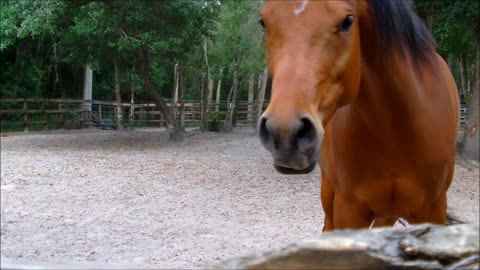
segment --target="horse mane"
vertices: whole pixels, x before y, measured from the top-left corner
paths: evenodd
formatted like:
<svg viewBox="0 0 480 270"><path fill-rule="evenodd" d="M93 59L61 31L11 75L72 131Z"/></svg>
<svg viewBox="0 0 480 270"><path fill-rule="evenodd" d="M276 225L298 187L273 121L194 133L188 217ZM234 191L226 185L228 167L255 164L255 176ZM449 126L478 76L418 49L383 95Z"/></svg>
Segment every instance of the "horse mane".
<svg viewBox="0 0 480 270"><path fill-rule="evenodd" d="M420 57L428 61L430 54L435 51L436 43L430 31L421 18L418 17L412 7L414 1L398 0L368 0L368 7L373 18L377 33L384 42L388 49L393 48L399 49L402 56L406 57L406 53L410 52L416 62Z"/></svg>

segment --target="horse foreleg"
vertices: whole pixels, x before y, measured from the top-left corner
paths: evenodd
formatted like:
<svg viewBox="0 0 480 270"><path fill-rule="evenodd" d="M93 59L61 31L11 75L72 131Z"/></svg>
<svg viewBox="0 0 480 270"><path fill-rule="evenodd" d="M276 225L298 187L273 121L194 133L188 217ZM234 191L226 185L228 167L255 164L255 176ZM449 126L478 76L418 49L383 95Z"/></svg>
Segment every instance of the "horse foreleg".
<svg viewBox="0 0 480 270"><path fill-rule="evenodd" d="M368 228L371 226L373 219L373 215L371 210L364 204L360 202L356 201L349 200L342 198L341 193L336 193L334 199L334 229L359 229Z"/></svg>
<svg viewBox="0 0 480 270"><path fill-rule="evenodd" d="M322 174L321 187L321 201L325 216L324 223L323 232L328 231L330 231L334 229L333 224L333 206L335 193L330 184L324 173L322 171L321 176Z"/></svg>
<svg viewBox="0 0 480 270"><path fill-rule="evenodd" d="M410 219L408 219L409 222L414 224L429 223L445 225L447 220L447 197L446 192L443 192L437 200L431 203L426 205L417 211L413 212Z"/></svg>

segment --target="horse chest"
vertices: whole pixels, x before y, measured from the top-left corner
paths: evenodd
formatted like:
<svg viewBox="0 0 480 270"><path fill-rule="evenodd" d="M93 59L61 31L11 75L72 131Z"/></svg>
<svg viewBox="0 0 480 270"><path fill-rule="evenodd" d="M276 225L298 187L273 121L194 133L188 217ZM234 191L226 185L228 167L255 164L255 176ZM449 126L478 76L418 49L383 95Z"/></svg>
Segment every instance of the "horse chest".
<svg viewBox="0 0 480 270"><path fill-rule="evenodd" d="M404 162L400 162L394 157L369 155L365 153L362 157L352 158L353 159L342 158L337 161L331 180L335 189L342 197L368 205L370 209L379 215L383 215L387 216L391 215L398 216L404 215L412 210L423 206L429 202L435 200L448 186L449 173L450 169L444 162L437 162L433 163L425 162Z"/></svg>

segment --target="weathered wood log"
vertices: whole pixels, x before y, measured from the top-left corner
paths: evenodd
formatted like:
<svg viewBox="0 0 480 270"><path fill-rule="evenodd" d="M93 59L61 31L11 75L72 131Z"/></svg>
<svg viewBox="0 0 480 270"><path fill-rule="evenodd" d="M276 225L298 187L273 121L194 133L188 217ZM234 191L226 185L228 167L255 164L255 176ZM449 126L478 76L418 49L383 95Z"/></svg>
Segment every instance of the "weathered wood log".
<svg viewBox="0 0 480 270"><path fill-rule="evenodd" d="M387 228L368 230L345 230L326 233L317 238L294 243L283 248L249 256L230 259L210 268L215 269L438 269L442 268L455 269L478 269L480 265L479 244L479 225L462 225L442 226L425 224L403 228Z"/></svg>

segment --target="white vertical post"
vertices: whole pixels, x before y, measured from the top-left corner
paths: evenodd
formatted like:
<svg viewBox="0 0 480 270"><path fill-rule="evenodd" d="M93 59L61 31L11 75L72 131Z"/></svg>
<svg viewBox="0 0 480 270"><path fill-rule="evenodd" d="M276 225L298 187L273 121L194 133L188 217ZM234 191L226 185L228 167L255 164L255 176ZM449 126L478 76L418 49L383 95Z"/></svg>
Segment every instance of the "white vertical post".
<svg viewBox="0 0 480 270"><path fill-rule="evenodd" d="M87 111L91 112L92 110L92 102L91 104L92 96L92 88L93 76L93 72L89 64L84 65L84 82L83 99L91 102L85 102L84 105L84 110Z"/></svg>

